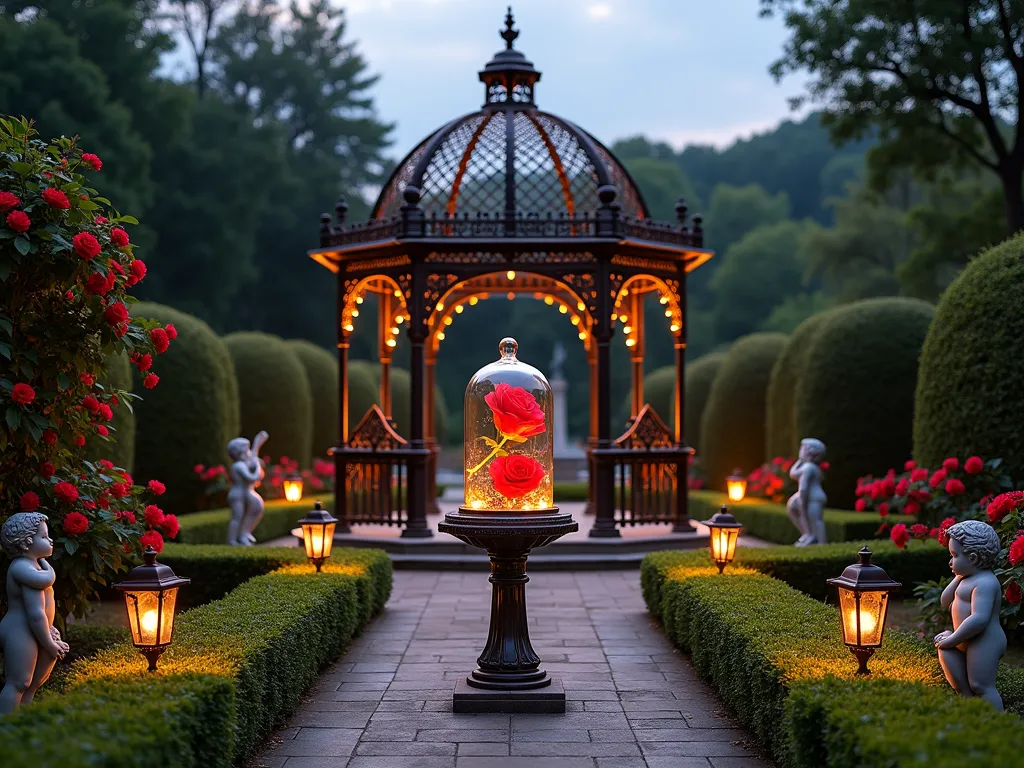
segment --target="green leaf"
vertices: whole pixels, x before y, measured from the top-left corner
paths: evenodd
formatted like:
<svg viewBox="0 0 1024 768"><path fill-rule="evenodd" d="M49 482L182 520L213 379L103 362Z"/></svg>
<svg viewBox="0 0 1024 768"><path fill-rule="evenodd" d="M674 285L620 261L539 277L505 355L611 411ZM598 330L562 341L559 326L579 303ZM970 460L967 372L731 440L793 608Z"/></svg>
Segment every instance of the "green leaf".
<svg viewBox="0 0 1024 768"><path fill-rule="evenodd" d="M134 217L129 215L121 216L117 219L120 223L121 222L134 225L138 225L139 221Z"/></svg>
<svg viewBox="0 0 1024 768"><path fill-rule="evenodd" d="M32 171L32 165L29 163L20 161L12 164L11 166L14 171L23 177L29 175Z"/></svg>
<svg viewBox="0 0 1024 768"><path fill-rule="evenodd" d="M70 387L70 381L66 374L62 373L58 375L58 386L60 390L68 390Z"/></svg>
<svg viewBox="0 0 1024 768"><path fill-rule="evenodd" d="M21 235L14 240L14 248L22 255L27 255L31 248L31 243L28 237L24 235Z"/></svg>
<svg viewBox="0 0 1024 768"><path fill-rule="evenodd" d="M8 360L12 360L12 353L10 345L6 343L0 343L0 354Z"/></svg>
<svg viewBox="0 0 1024 768"><path fill-rule="evenodd" d="M13 335L13 325L9 318L5 317L7 316L0 315L0 329L4 330L8 335Z"/></svg>
<svg viewBox="0 0 1024 768"><path fill-rule="evenodd" d="M20 409L14 406L9 406L5 415L5 421L10 429L15 429L19 427L21 422L21 413Z"/></svg>
<svg viewBox="0 0 1024 768"><path fill-rule="evenodd" d="M77 552L78 548L78 541L69 538L64 541L64 545L65 549L69 555L73 555Z"/></svg>
<svg viewBox="0 0 1024 768"><path fill-rule="evenodd" d="M99 205L89 200L80 200L78 206L81 210L92 211L97 210L101 207Z"/></svg>

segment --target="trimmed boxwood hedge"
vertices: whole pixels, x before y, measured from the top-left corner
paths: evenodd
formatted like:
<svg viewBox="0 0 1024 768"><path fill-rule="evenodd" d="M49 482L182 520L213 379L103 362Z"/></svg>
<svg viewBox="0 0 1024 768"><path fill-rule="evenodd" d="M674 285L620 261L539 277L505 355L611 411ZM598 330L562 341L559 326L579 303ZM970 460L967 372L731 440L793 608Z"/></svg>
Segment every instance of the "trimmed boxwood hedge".
<svg viewBox="0 0 1024 768"><path fill-rule="evenodd" d="M348 414L350 431L357 425L372 405L379 403L379 364L361 360L350 360L347 367L347 373L349 384Z"/></svg>
<svg viewBox="0 0 1024 768"><path fill-rule="evenodd" d="M759 333L744 337L735 342L728 352L715 378L702 419L700 432L703 445L702 466L707 475L710 489L725 490L725 478L735 467L748 472L761 464L765 458L765 398L772 368L786 341L786 335L774 333Z"/></svg>
<svg viewBox="0 0 1024 768"><path fill-rule="evenodd" d="M946 456L1003 457L1005 470L1015 479L1024 479L1024 431L1019 428L1024 407L1024 315L1021 311L1020 297L1024 291L1024 232L985 252L969 262L943 294L922 349L915 401L913 455L924 466L939 466Z"/></svg>
<svg viewBox="0 0 1024 768"><path fill-rule="evenodd" d="M758 499L751 498L737 504L729 502L725 494L708 491L692 491L688 494L691 519L704 520L717 512L722 504L728 504L731 512L744 526L746 534L779 544L793 544L799 535L788 516L784 505ZM878 517L868 513L831 509L826 509L824 517L829 542L841 542L875 538L880 525ZM898 515L890 515L886 520L892 524L917 522L915 517Z"/></svg>
<svg viewBox="0 0 1024 768"><path fill-rule="evenodd" d="M132 315L175 324L178 334L166 353L158 357L153 365L161 380L155 390L143 389L137 371L134 391L143 393L143 399L134 403L136 422L135 453L135 477L140 482L157 479L165 483L167 490L160 503L165 512L182 514L193 510L204 486L192 469L196 464L217 465L226 462L226 443L237 435L238 413L237 389L227 347L205 323L189 315L159 304L139 303L132 306Z"/></svg>
<svg viewBox="0 0 1024 768"><path fill-rule="evenodd" d="M800 440L806 435L797 435L795 423L796 394L805 372L810 351L815 337L829 314L827 310L812 316L800 324L789 337L773 367L766 396L766 458L771 459L778 456L787 457L796 457Z"/></svg>
<svg viewBox="0 0 1024 768"><path fill-rule="evenodd" d="M298 522L312 506L315 500L320 500L326 509L333 510L334 500L332 495L307 498L299 502L290 502L282 500L265 502L264 516L255 530L255 534L259 541L268 541L288 535L297 526ZM230 509L222 508L187 515L179 518L180 529L176 542L186 544L222 544L226 542L227 530L231 517Z"/></svg>
<svg viewBox="0 0 1024 768"><path fill-rule="evenodd" d="M687 365L685 374L684 435L687 445L695 449L699 458L702 450L701 439L701 420L717 373L726 356L724 352L716 352L704 356Z"/></svg>
<svg viewBox="0 0 1024 768"><path fill-rule="evenodd" d="M134 472L135 441L136 429L134 410L137 401L131 400L113 408L113 418L108 426L113 427L109 441L96 436L88 442L87 452L91 460L106 459L130 472ZM132 367L127 356L119 354L105 356L104 367L104 374L98 382L107 390L113 389L133 391Z"/></svg>
<svg viewBox="0 0 1024 768"><path fill-rule="evenodd" d="M285 343L297 356L302 364L306 374L312 400L313 413L311 457L326 460L328 450L336 445L338 440L339 383L338 361L329 351L306 340L290 340Z"/></svg>
<svg viewBox="0 0 1024 768"><path fill-rule="evenodd" d="M854 504L857 478L866 474L883 475L890 467L900 467L911 453L915 391L919 356L935 310L930 303L912 299L884 298L856 302L831 311L813 338L796 396L794 427L796 439L813 437L825 442L831 467L823 480L831 505L849 508Z"/></svg>
<svg viewBox="0 0 1024 768"><path fill-rule="evenodd" d="M297 461L301 467L309 467L312 447L313 402L309 383L303 366L295 352L279 337L259 332L239 332L223 337L235 369L240 394L240 432L250 440L261 430L267 431L270 437L261 452L276 461L284 456Z"/></svg>
<svg viewBox="0 0 1024 768"><path fill-rule="evenodd" d="M411 380L409 372L403 369L392 367L390 374L392 403L392 417L396 424L396 429L400 435L409 440L410 435L411 415ZM446 442L447 432L448 411L441 388L435 385L434 394L434 407L435 433L437 441L442 444Z"/></svg>
<svg viewBox="0 0 1024 768"><path fill-rule="evenodd" d="M339 655L390 587L390 568L371 569L360 563L330 562L319 575L309 565L290 565L248 581L222 599L182 614L177 619L174 642L160 660L160 674L146 674L144 658L127 642L100 652L95 658L76 663L67 677L63 695L47 697L0 720L0 749L6 768L34 768L42 764L78 768L100 765L217 768L245 763L298 706L302 693L314 682L321 668ZM387 562L386 555L378 551L371 555Z"/></svg>

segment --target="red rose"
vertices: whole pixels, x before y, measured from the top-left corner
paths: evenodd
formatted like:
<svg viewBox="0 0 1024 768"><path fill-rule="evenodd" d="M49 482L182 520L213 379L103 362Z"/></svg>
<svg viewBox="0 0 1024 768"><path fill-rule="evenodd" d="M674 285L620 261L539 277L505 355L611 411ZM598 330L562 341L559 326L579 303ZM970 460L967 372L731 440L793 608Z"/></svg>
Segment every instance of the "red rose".
<svg viewBox="0 0 1024 768"><path fill-rule="evenodd" d="M905 548L910 536L905 524L900 523L892 527L890 534L890 538L898 548L902 549Z"/></svg>
<svg viewBox="0 0 1024 768"><path fill-rule="evenodd" d="M934 472L929 480L930 487L935 488L942 484L946 479L948 474L946 469L941 469Z"/></svg>
<svg viewBox="0 0 1024 768"><path fill-rule="evenodd" d="M1013 604L1020 604L1022 600L1022 591L1020 586L1015 582L1010 582L1005 589L1004 596L1008 603Z"/></svg>
<svg viewBox="0 0 1024 768"><path fill-rule="evenodd" d="M38 509L40 502L39 496L34 492L30 491L23 494L20 498L20 506L23 512L31 512Z"/></svg>
<svg viewBox="0 0 1024 768"><path fill-rule="evenodd" d="M127 321L129 317L128 311L125 305L119 301L108 306L104 311L104 316L110 326L117 326Z"/></svg>
<svg viewBox="0 0 1024 768"><path fill-rule="evenodd" d="M105 510L109 509L110 505L110 501L109 496L103 494L98 497L98 504L101 508Z"/></svg>
<svg viewBox="0 0 1024 768"><path fill-rule="evenodd" d="M1007 493L1001 494L993 499L988 505L986 510L988 518L991 523L995 523L1001 520L1008 514L1019 506L1024 500L1024 491L1013 491Z"/></svg>
<svg viewBox="0 0 1024 768"><path fill-rule="evenodd" d="M544 432L546 428L544 420L544 414L533 395L521 387L513 387L504 382L498 384L494 391L485 396L485 401L492 411L495 426L502 435L514 438L527 438Z"/></svg>
<svg viewBox="0 0 1024 768"><path fill-rule="evenodd" d="M901 478L897 484L895 490L895 496L903 496L907 493L909 486L909 482L908 478Z"/></svg>
<svg viewBox="0 0 1024 768"><path fill-rule="evenodd" d="M93 258L101 252L101 247L96 237L90 233L86 232L80 232L73 237L73 243L74 249L79 256L85 260L89 260Z"/></svg>
<svg viewBox="0 0 1024 768"><path fill-rule="evenodd" d="M51 187L44 190L41 195L44 202L55 208L62 209L66 209L70 208L70 203L65 193Z"/></svg>
<svg viewBox="0 0 1024 768"><path fill-rule="evenodd" d="M94 222L97 225L107 224L109 220L103 216L99 215L95 217Z"/></svg>
<svg viewBox="0 0 1024 768"><path fill-rule="evenodd" d="M24 212L15 210L7 214L6 221L8 227L16 232L21 233L27 232L31 225L31 220Z"/></svg>
<svg viewBox="0 0 1024 768"><path fill-rule="evenodd" d="M152 365L152 356L148 353L139 356L135 362L140 372L144 372L150 369Z"/></svg>
<svg viewBox="0 0 1024 768"><path fill-rule="evenodd" d="M147 505L144 511L144 514L146 522L151 528L159 528L163 523L165 516L164 512L160 508L155 505Z"/></svg>
<svg viewBox="0 0 1024 768"><path fill-rule="evenodd" d="M128 233L124 230L120 228L113 228L110 233L111 242L117 247L122 248L128 245L130 241Z"/></svg>
<svg viewBox="0 0 1024 768"><path fill-rule="evenodd" d="M81 157L82 162L91 167L93 171L100 171L103 164L99 157L92 153L83 153Z"/></svg>
<svg viewBox="0 0 1024 768"><path fill-rule="evenodd" d="M23 383L14 384L11 394L12 401L20 405L26 406L31 404L34 400L36 395L35 391L30 385Z"/></svg>
<svg viewBox="0 0 1024 768"><path fill-rule="evenodd" d="M66 482L59 482L54 487L54 492L58 499L63 502L69 504L74 503L79 497L78 489L73 484Z"/></svg>
<svg viewBox="0 0 1024 768"><path fill-rule="evenodd" d="M80 376L80 381L88 386L92 386L95 382L95 378L92 374L86 373L82 373Z"/></svg>
<svg viewBox="0 0 1024 768"><path fill-rule="evenodd" d="M944 460L942 464L943 468L948 471L956 471L959 467L959 463L958 459L954 457L951 457Z"/></svg>
<svg viewBox="0 0 1024 768"><path fill-rule="evenodd" d="M96 429L98 434L105 437L109 436L109 429L104 425L97 425Z"/></svg>
<svg viewBox="0 0 1024 768"><path fill-rule="evenodd" d="M895 493L895 484L893 478L887 476L881 483L881 493L886 497L892 497Z"/></svg>
<svg viewBox="0 0 1024 768"><path fill-rule="evenodd" d="M113 414L112 410L110 406L105 404L101 404L98 408L97 413L99 417L105 421L109 421L113 418Z"/></svg>
<svg viewBox="0 0 1024 768"><path fill-rule="evenodd" d="M916 468L916 463L912 460L907 460L904 465L904 471L910 471Z"/></svg>
<svg viewBox="0 0 1024 768"><path fill-rule="evenodd" d="M983 471L984 467L984 462L979 456L971 456L964 462L964 470L971 475L976 475Z"/></svg>
<svg viewBox="0 0 1024 768"><path fill-rule="evenodd" d="M1009 548L1008 558L1010 565L1015 566L1020 565L1024 560L1024 534L1016 538Z"/></svg>
<svg viewBox="0 0 1024 768"><path fill-rule="evenodd" d="M102 296L109 292L113 287L107 277L99 273L93 273L88 278L86 282L86 292L92 295L97 295Z"/></svg>
<svg viewBox="0 0 1024 768"><path fill-rule="evenodd" d="M16 207L22 202L15 194L5 191L0 191L0 212L7 211Z"/></svg>
<svg viewBox="0 0 1024 768"><path fill-rule="evenodd" d="M948 517L941 522L939 527L937 539L942 546L948 546L949 539L947 533L948 529L958 521L953 517Z"/></svg>
<svg viewBox="0 0 1024 768"><path fill-rule="evenodd" d="M86 438L81 434L77 434L74 438L74 444L79 447L83 447L86 442Z"/></svg>
<svg viewBox="0 0 1024 768"><path fill-rule="evenodd" d="M163 532L168 538L173 539L177 536L180 529L180 524L176 516L172 514L167 514L164 518L160 527Z"/></svg>
<svg viewBox="0 0 1024 768"><path fill-rule="evenodd" d="M66 533L73 536L85 533L88 529L89 525L89 521L86 516L78 512L72 512L64 517L64 526Z"/></svg>
<svg viewBox="0 0 1024 768"><path fill-rule="evenodd" d="M51 446L55 444L57 440L58 436L56 431L48 428L43 432L42 436L42 440Z"/></svg>
<svg viewBox="0 0 1024 768"><path fill-rule="evenodd" d="M947 480L945 487L946 493L952 496L957 496L963 494L966 490L963 482L955 478Z"/></svg>
<svg viewBox="0 0 1024 768"><path fill-rule="evenodd" d="M489 465L489 471L496 491L507 498L513 499L522 497L535 490L543 480L545 473L543 465L534 458L516 454L495 458Z"/></svg>
<svg viewBox="0 0 1024 768"><path fill-rule="evenodd" d="M82 406L91 413L95 413L99 410L100 404L97 398L92 395L87 395L82 402Z"/></svg>
<svg viewBox="0 0 1024 768"><path fill-rule="evenodd" d="M166 486L161 482L155 479L149 481L147 485L149 491L155 495L159 496L164 494L166 490Z"/></svg>
<svg viewBox="0 0 1024 768"><path fill-rule="evenodd" d="M855 510L861 512L865 511L867 504L865 498L858 498L855 503Z"/></svg>
<svg viewBox="0 0 1024 768"><path fill-rule="evenodd" d="M50 479L55 473L55 467L52 462L46 461L48 462L43 462L40 466L40 475L45 479Z"/></svg>
<svg viewBox="0 0 1024 768"><path fill-rule="evenodd" d="M123 510L116 513L116 516L120 519L124 520L131 524L136 524L136 517L134 511L130 510Z"/></svg>
<svg viewBox="0 0 1024 768"><path fill-rule="evenodd" d="M115 482L110 485L109 491L112 496L116 498L122 498L126 496L130 493L130 487L124 483Z"/></svg>
<svg viewBox="0 0 1024 768"><path fill-rule="evenodd" d="M921 481L925 479L929 476L929 471L925 468L916 468L911 471L910 480L912 483Z"/></svg>
<svg viewBox="0 0 1024 768"><path fill-rule="evenodd" d="M916 523L911 526L910 531L914 536L920 538L927 537L928 533L928 527L921 523Z"/></svg>
<svg viewBox="0 0 1024 768"><path fill-rule="evenodd" d="M150 340L153 344L155 349L158 354L163 354L168 349L170 341L168 336L165 330L161 328L154 328L149 333Z"/></svg>
<svg viewBox="0 0 1024 768"><path fill-rule="evenodd" d="M174 325L170 323L165 326L165 331L170 339L173 340L177 338L178 333Z"/></svg>
<svg viewBox="0 0 1024 768"><path fill-rule="evenodd" d="M152 389L156 387L159 382L159 377L156 375L151 373L146 375L143 379L143 386L148 389Z"/></svg>
<svg viewBox="0 0 1024 768"><path fill-rule="evenodd" d="M126 283L129 287L133 286L139 282L145 277L147 270L145 263L140 260L133 260L129 265L129 270L131 274Z"/></svg>
<svg viewBox="0 0 1024 768"><path fill-rule="evenodd" d="M908 501L904 506L903 514L910 515L917 515L920 511L920 505L915 501Z"/></svg>
<svg viewBox="0 0 1024 768"><path fill-rule="evenodd" d="M100 459L97 465L102 469L107 470L111 470L114 468L114 464L108 460L104 459Z"/></svg>
<svg viewBox="0 0 1024 768"><path fill-rule="evenodd" d="M889 512L889 505L885 502L881 502L878 506L877 510L880 516L884 517L888 516Z"/></svg>
<svg viewBox="0 0 1024 768"><path fill-rule="evenodd" d="M206 467L202 464L196 464L193 469L194 473L201 474L205 471Z"/></svg>
<svg viewBox="0 0 1024 768"><path fill-rule="evenodd" d="M163 537L158 531L150 530L142 535L139 540L143 548L151 547L158 553L162 552L164 545L164 541Z"/></svg>
<svg viewBox="0 0 1024 768"><path fill-rule="evenodd" d="M830 463L827 461L822 461L819 466L822 471L826 471L830 469Z"/></svg>

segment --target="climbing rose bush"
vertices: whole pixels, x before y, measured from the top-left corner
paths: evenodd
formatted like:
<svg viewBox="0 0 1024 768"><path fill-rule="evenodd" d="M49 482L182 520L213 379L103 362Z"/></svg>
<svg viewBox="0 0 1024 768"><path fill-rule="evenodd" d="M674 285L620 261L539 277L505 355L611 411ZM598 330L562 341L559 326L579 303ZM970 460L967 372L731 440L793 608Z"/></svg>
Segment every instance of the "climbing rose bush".
<svg viewBox="0 0 1024 768"><path fill-rule="evenodd" d="M130 317L128 289L145 276L145 264L135 257L126 226L138 223L133 217L120 215L89 184L84 172L100 170L102 162L96 155L82 152L75 139L61 138L45 144L28 121L0 117L0 400L0 522L19 510L46 513L55 554L49 559L57 574L55 592L59 624L70 614L83 616L98 590L124 574L147 543L158 550L177 533L177 520L157 507L163 484L136 485L128 472L107 460L90 460L118 438L111 422L116 408L130 408L135 395L104 385L104 357L124 353L141 371L153 365L154 357L166 350L176 334L175 328Z"/></svg>

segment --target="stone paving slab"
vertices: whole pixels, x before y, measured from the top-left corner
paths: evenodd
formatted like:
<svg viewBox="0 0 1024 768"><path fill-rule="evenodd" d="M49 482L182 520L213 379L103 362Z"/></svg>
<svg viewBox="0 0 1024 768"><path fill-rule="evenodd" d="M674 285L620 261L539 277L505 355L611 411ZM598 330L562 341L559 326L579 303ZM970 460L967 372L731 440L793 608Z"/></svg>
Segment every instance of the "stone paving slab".
<svg viewBox="0 0 1024 768"><path fill-rule="evenodd" d="M637 572L541 572L532 575L527 592L532 640L548 671L563 680L567 701L565 715L484 714L456 715L451 710L455 683L471 670L486 638L491 591L485 575L479 573L398 571L389 606L350 647L344 658L324 671L286 728L280 729L254 765L266 768L770 768L771 764L727 712L723 704L653 624L642 602Z"/></svg>

